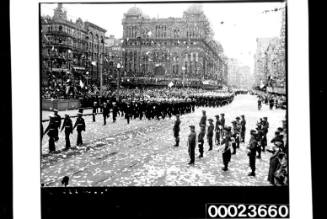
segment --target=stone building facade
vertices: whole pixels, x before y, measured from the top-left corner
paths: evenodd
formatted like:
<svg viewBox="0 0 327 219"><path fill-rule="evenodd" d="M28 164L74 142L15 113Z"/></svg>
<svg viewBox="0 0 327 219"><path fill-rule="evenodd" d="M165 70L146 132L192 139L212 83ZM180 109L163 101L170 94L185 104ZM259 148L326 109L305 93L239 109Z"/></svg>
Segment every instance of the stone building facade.
<svg viewBox="0 0 327 219"><path fill-rule="evenodd" d="M220 43L214 40L212 31L209 23L200 6L193 5L184 12L182 17L178 18L150 18L146 15L137 7L132 8L125 13L122 21L123 29L122 62L125 76L156 77L179 80L211 80L217 82L226 82L227 68L226 60L223 55L223 49Z"/></svg>
<svg viewBox="0 0 327 219"><path fill-rule="evenodd" d="M253 84L251 71L249 66L241 65L241 64L237 59L233 58L232 58L228 60L228 85L233 88L251 89L249 88L251 88Z"/></svg>
<svg viewBox="0 0 327 219"><path fill-rule="evenodd" d="M254 58L255 61L254 66L254 68L255 86L259 86L263 85L267 83L268 75L268 61L269 57L267 55L267 51L269 47L272 48L271 43L272 42L274 42L278 40L278 38L256 38L257 46L256 52Z"/></svg>
<svg viewBox="0 0 327 219"><path fill-rule="evenodd" d="M284 94L286 93L286 43L285 45L286 23L285 21L286 17L285 8L281 8L281 23L280 36L273 38L261 38L257 39L257 50L255 56L255 69L254 73L255 77L255 86L261 86L265 85L267 87L267 91L270 92Z"/></svg>
<svg viewBox="0 0 327 219"><path fill-rule="evenodd" d="M78 72L82 73L89 72L90 79L95 81L99 79L100 72L102 71L102 62L105 49L104 41L106 30L88 21L84 22L79 17L74 23L72 20L68 20L67 15L67 11L63 8L62 3L58 3L58 7L54 9L54 13L52 17L49 16L41 17L41 28L42 60L42 71L57 71Z"/></svg>

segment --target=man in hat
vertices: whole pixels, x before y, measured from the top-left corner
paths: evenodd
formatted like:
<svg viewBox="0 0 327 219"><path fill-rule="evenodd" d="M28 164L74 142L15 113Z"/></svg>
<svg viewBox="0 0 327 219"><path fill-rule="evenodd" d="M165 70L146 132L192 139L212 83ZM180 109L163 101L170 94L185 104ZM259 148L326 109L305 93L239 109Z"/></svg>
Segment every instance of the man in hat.
<svg viewBox="0 0 327 219"><path fill-rule="evenodd" d="M190 165L194 165L195 159L195 151L196 141L196 137L195 126L193 125L190 126L190 131L191 131L188 137L188 151L190 158L190 162L188 164Z"/></svg>
<svg viewBox="0 0 327 219"><path fill-rule="evenodd" d="M236 154L237 142L236 138L237 139L236 121L232 121L231 124L232 122L231 138L231 145L233 149L233 150L232 154Z"/></svg>
<svg viewBox="0 0 327 219"><path fill-rule="evenodd" d="M248 149L249 150L248 154L249 158L249 165L251 169L251 172L247 175L250 176L255 176L256 162L256 155L257 147L256 132L255 130L251 130L250 133L251 137L250 138Z"/></svg>
<svg viewBox="0 0 327 219"><path fill-rule="evenodd" d="M220 138L221 132L220 127L221 129L220 124L219 115L214 116L216 117L215 132L215 138L216 136L215 141L216 145L220 145Z"/></svg>
<svg viewBox="0 0 327 219"><path fill-rule="evenodd" d="M213 140L214 128L213 119L210 118L209 120L208 118L209 124L207 131L207 138L209 146L209 150L210 152L213 148L212 149L213 145Z"/></svg>
<svg viewBox="0 0 327 219"><path fill-rule="evenodd" d="M113 102L112 109L113 123L117 122L116 121L116 119L118 111L117 103L115 102Z"/></svg>
<svg viewBox="0 0 327 219"><path fill-rule="evenodd" d="M279 167L280 169L280 161L279 159L280 149L279 147L281 142L278 140L274 142L273 150L267 149L267 151L273 154L270 158L269 165L268 177L268 181L273 185L276 185L275 178L275 174L278 169Z"/></svg>
<svg viewBox="0 0 327 219"><path fill-rule="evenodd" d="M200 127L200 131L198 135L198 140L199 154L200 152L199 158L202 158L203 156L204 148L203 144L204 145L205 128L205 126L203 124Z"/></svg>
<svg viewBox="0 0 327 219"><path fill-rule="evenodd" d="M132 113L131 110L131 105L129 101L126 105L124 115L125 113L125 119L127 120L127 124L131 123L130 122L130 118Z"/></svg>
<svg viewBox="0 0 327 219"><path fill-rule="evenodd" d="M241 119L242 117L241 122L241 142L243 142L244 144L245 140L246 127L246 123L245 116L243 115L241 115Z"/></svg>
<svg viewBox="0 0 327 219"><path fill-rule="evenodd" d="M53 114L55 124L57 128L55 132L56 132L56 136L55 141L58 141L59 139L59 131L61 124L61 117L58 113L58 110L56 109L54 109L54 116Z"/></svg>
<svg viewBox="0 0 327 219"><path fill-rule="evenodd" d="M270 111L271 110L272 110L274 105L274 101L275 103L273 96L271 96L269 100Z"/></svg>
<svg viewBox="0 0 327 219"><path fill-rule="evenodd" d="M269 128L269 123L267 119L267 117L263 117L262 124L263 137L262 140L262 151L265 152L265 148L267 145L267 135Z"/></svg>
<svg viewBox="0 0 327 219"><path fill-rule="evenodd" d="M76 120L75 125L74 124L73 130L74 130L76 126L77 128L77 144L75 145L79 146L83 144L82 135L82 131L85 131L85 122L83 118L82 117L82 113L78 113L78 116Z"/></svg>
<svg viewBox="0 0 327 219"><path fill-rule="evenodd" d="M219 114L221 115L220 124L222 127L223 130L225 127L225 114L223 113Z"/></svg>
<svg viewBox="0 0 327 219"><path fill-rule="evenodd" d="M261 155L263 140L263 135L264 137L263 131L261 127L262 125L259 123L257 123L256 132L257 148L258 155L257 156L258 159L261 159Z"/></svg>
<svg viewBox="0 0 327 219"><path fill-rule="evenodd" d="M44 134L48 134L49 138L49 152L51 153L55 152L56 148L55 147L55 142L57 138L58 140L58 130L56 121L54 115L50 115L49 122L49 123L45 131L44 130Z"/></svg>
<svg viewBox="0 0 327 219"><path fill-rule="evenodd" d="M200 128L203 124L204 127L206 127L206 123L207 119L206 112L204 109L202 112L202 116L200 120L199 124Z"/></svg>
<svg viewBox="0 0 327 219"><path fill-rule="evenodd" d="M241 126L240 117L236 117L235 131L236 135L235 137L236 143L236 147L239 148L240 146L240 140L241 128L242 128Z"/></svg>
<svg viewBox="0 0 327 219"><path fill-rule="evenodd" d="M221 135L221 137L222 139L225 132L224 130L225 126L225 115L226 114L222 113L220 115L220 123L221 131L220 129Z"/></svg>
<svg viewBox="0 0 327 219"><path fill-rule="evenodd" d="M65 140L66 144L65 149L67 150L71 147L70 140L70 134L72 134L73 128L72 121L67 113L66 115L65 113L65 116L63 124L61 128L61 132L64 128L65 130Z"/></svg>
<svg viewBox="0 0 327 219"><path fill-rule="evenodd" d="M103 116L103 121L104 121L103 125L106 125L106 120L108 116L109 118L109 108L106 102L103 103L103 108L102 112Z"/></svg>
<svg viewBox="0 0 327 219"><path fill-rule="evenodd" d="M228 165L231 159L231 127L225 127L224 130L224 136L221 143L222 143L223 147L222 156L224 167L222 169L223 171L227 171L228 169Z"/></svg>
<svg viewBox="0 0 327 219"><path fill-rule="evenodd" d="M179 139L180 125L181 121L180 120L180 116L178 115L176 115L176 119L173 129L175 141L175 145L174 146L178 147L179 145Z"/></svg>
<svg viewBox="0 0 327 219"><path fill-rule="evenodd" d="M97 103L98 102L94 102L92 108L92 114L93 122L97 121L96 120L97 106L98 108Z"/></svg>
<svg viewBox="0 0 327 219"><path fill-rule="evenodd" d="M273 143L277 140L281 140L283 143L283 135L281 135L279 130L278 129L275 133L275 135L271 141L271 143Z"/></svg>

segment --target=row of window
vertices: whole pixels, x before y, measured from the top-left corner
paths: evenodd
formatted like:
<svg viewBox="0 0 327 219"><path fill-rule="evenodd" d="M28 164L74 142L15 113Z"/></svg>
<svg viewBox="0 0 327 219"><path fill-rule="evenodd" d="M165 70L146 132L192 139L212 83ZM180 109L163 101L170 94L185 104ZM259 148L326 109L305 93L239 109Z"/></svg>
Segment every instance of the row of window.
<svg viewBox="0 0 327 219"><path fill-rule="evenodd" d="M184 33L183 33L178 29L174 29L170 31L168 30L166 25L156 25L155 28L153 37L156 38L177 38L175 39L185 36L183 37L192 38L197 38L202 37L201 31L200 30L197 26L191 27L186 29ZM128 38L134 38L139 37L139 26L127 26L125 32L125 37ZM147 38L152 37L152 33L153 32L149 31L145 33L142 33L141 37L143 38Z"/></svg>
<svg viewBox="0 0 327 219"><path fill-rule="evenodd" d="M74 38L84 40L88 38L90 42L99 43L103 43L103 37L99 37L98 35L93 36L93 34L89 34L89 36L82 31L77 29L72 28L68 26L57 24L51 24L53 25L48 25L46 26L46 30L49 32L55 31L62 32L72 35Z"/></svg>
<svg viewBox="0 0 327 219"><path fill-rule="evenodd" d="M195 42L179 41L180 40L171 42L170 41L158 42L150 40L142 40L141 42L139 41L134 41L130 40L126 42L125 41L125 45L130 46L179 46L183 45L185 46L194 45L197 43Z"/></svg>
<svg viewBox="0 0 327 219"><path fill-rule="evenodd" d="M146 63L139 66L135 63L127 62L123 63L125 64L124 66L127 71L131 71L129 70L135 71L136 69L136 71L140 69L142 72L146 72L150 71L150 65ZM186 74L192 73L195 75L199 73L199 69L195 66L189 65L183 65L184 68L185 66L185 70L184 70ZM174 64L173 66L172 64L172 69L171 69L173 74L180 74L180 67L178 64Z"/></svg>
<svg viewBox="0 0 327 219"><path fill-rule="evenodd" d="M80 30L72 28L69 26L62 25L58 24L54 24L50 25L47 25L47 30L48 32L57 31L63 32L71 35L78 39L84 39L86 38L86 34Z"/></svg>
<svg viewBox="0 0 327 219"><path fill-rule="evenodd" d="M199 56L198 52L192 52L184 55L184 61L189 62L194 62L192 61L198 62L199 60ZM163 52L156 52L156 51L151 53L151 57L156 58L160 57L163 59L168 60L169 58L167 53ZM132 51L128 52L124 52L124 57L136 57L138 56L137 51L132 52ZM179 61L179 57L177 55L173 55L172 60L173 61ZM150 55L148 54L146 55L142 55L142 59L149 59Z"/></svg>

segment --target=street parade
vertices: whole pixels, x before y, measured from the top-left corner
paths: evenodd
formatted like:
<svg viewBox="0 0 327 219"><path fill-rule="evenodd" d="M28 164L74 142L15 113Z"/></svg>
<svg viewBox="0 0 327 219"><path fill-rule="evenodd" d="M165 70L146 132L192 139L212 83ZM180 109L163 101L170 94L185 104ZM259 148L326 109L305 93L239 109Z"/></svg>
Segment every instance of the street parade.
<svg viewBox="0 0 327 219"><path fill-rule="evenodd" d="M245 153L248 158L248 172L242 173L250 177L256 177L256 163L264 158L261 154L266 154L265 159L269 159L269 170L267 173L267 179L271 185L287 185L287 130L286 119L282 120L280 126L275 130L269 130L269 124L268 117L259 118L255 125L250 128L247 124L247 115L237 115L229 124L225 120L225 113L221 113L208 118L206 114L206 108L219 112L224 105L232 103L235 96L234 94L224 94L224 96L204 96L207 94L203 93L202 94L194 95L185 99L179 98L169 101L164 99L148 100L128 100L122 99L117 101L113 96L104 100L104 102L99 104L95 100L93 107L84 109L80 108L76 114L65 114L63 118L58 114L58 110L54 109L52 114L49 115L49 119L43 120L43 124L48 124L45 130L41 130L43 138L48 138L47 151L45 147L42 153L44 157L55 156L77 150L83 146L83 135L89 136L87 133L91 131L87 124L92 123L98 126L111 126L119 120L120 125L125 119L125 124L129 125L137 121L155 121L166 120L173 121L172 129L171 133L174 139L169 143L167 142L170 146L184 148L184 153L188 155L189 159L185 161L185 165L189 165L193 166L202 159L206 159L207 153L216 153L216 156L221 156L221 164L216 167L225 172L232 171L228 168L233 162L236 154L241 153ZM193 125L189 125L189 134L187 139L181 139L180 132L185 130L181 130L181 123L183 123L183 116L189 114L193 114L200 109L204 109L201 111L202 115L199 121L193 121ZM268 142L267 135L273 131L274 135ZM76 143L70 140L76 132ZM181 142L186 142L186 145L181 145ZM196 132L196 125L200 131ZM65 141L58 141L61 137ZM239 94L236 98L245 95ZM257 99L262 98L258 95Z"/></svg>
<svg viewBox="0 0 327 219"><path fill-rule="evenodd" d="M75 13L74 6L67 4L42 4L41 29L41 125L40 135L41 143L41 183L42 187L131 186L288 186L288 129L284 39L285 35L284 8L280 5L268 7L264 10L252 8L257 13L244 15L253 16L253 20L260 20L270 16L271 25L257 26L260 31L269 26L268 37L249 37L250 41L231 40L224 30L225 26L236 28L237 24L212 19L217 15L200 4L182 4L173 16L151 18L146 14L158 9L128 4L116 9L119 16L104 22L94 17L94 23L83 18L84 13L70 19L70 10ZM168 10L171 6L162 4ZM247 33L239 32L238 37Z"/></svg>

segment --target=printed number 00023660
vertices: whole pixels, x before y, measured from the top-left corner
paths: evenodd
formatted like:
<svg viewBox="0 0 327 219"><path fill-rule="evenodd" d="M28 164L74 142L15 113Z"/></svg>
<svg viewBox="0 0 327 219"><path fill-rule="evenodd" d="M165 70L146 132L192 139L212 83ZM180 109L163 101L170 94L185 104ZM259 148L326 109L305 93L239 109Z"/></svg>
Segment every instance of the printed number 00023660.
<svg viewBox="0 0 327 219"><path fill-rule="evenodd" d="M289 209L288 205L272 204L206 204L206 217L209 218L289 218Z"/></svg>

